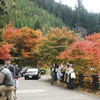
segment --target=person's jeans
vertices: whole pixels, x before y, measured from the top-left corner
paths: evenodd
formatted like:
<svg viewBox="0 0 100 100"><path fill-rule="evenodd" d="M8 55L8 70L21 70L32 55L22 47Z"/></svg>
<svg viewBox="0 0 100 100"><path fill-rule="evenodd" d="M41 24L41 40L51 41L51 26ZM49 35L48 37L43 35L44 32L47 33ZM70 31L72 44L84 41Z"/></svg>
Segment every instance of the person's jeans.
<svg viewBox="0 0 100 100"><path fill-rule="evenodd" d="M16 92L17 88L14 88L14 98L18 97L16 96Z"/></svg>
<svg viewBox="0 0 100 100"><path fill-rule="evenodd" d="M55 73L52 73L52 78L51 83L53 86L55 79Z"/></svg>
<svg viewBox="0 0 100 100"><path fill-rule="evenodd" d="M9 86L1 85L0 88L0 93L6 92L8 99L9 100L14 100L13 96L13 92L14 86Z"/></svg>

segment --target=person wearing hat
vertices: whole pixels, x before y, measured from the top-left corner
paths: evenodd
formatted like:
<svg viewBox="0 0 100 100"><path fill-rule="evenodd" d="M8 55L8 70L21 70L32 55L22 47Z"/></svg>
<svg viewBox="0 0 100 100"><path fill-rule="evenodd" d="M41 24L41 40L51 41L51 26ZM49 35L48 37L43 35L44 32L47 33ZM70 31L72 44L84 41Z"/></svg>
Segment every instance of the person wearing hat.
<svg viewBox="0 0 100 100"><path fill-rule="evenodd" d="M15 66L11 64L11 60L12 59L8 58L5 60L5 64L4 67L9 69L11 72L13 76L13 79L16 75L16 71Z"/></svg>
<svg viewBox="0 0 100 100"><path fill-rule="evenodd" d="M66 80L65 78L67 87L65 88L69 88L69 77L70 65L71 64L67 63L66 70Z"/></svg>
<svg viewBox="0 0 100 100"><path fill-rule="evenodd" d="M10 69L5 68L2 66L0 66L0 93L2 93L6 92L8 99L9 100L14 100L13 97L13 92L14 86L13 77L10 71L8 70Z"/></svg>
<svg viewBox="0 0 100 100"><path fill-rule="evenodd" d="M73 90L74 88L74 78L71 77L71 74L74 73L73 65L71 64L69 64L69 68L68 75L69 77L68 88Z"/></svg>

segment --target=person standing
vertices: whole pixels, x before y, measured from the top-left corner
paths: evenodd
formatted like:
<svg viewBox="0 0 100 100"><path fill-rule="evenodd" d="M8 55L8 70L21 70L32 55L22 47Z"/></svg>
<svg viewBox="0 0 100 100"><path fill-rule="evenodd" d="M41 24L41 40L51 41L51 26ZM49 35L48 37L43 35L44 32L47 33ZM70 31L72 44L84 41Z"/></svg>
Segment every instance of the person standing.
<svg viewBox="0 0 100 100"><path fill-rule="evenodd" d="M62 75L61 80L61 82L65 82L65 78L66 66L64 65L61 70Z"/></svg>
<svg viewBox="0 0 100 100"><path fill-rule="evenodd" d="M69 80L68 85L69 89L72 89L73 91L74 87L74 78L71 77L71 74L75 72L74 71L72 64L70 64L69 66L68 77L69 75Z"/></svg>
<svg viewBox="0 0 100 100"><path fill-rule="evenodd" d="M57 83L58 87L60 84L61 78L63 74L61 72L61 68L62 70L63 66L64 65L60 64L57 70Z"/></svg>
<svg viewBox="0 0 100 100"><path fill-rule="evenodd" d="M20 70L17 64L15 67L15 76L19 77L20 75Z"/></svg>
<svg viewBox="0 0 100 100"><path fill-rule="evenodd" d="M14 98L17 98L16 92L18 88L18 77L16 77L18 76L14 77Z"/></svg>
<svg viewBox="0 0 100 100"><path fill-rule="evenodd" d="M52 75L51 85L53 85L56 78L56 67L54 63L51 68L51 77Z"/></svg>
<svg viewBox="0 0 100 100"><path fill-rule="evenodd" d="M68 63L67 62L66 71L66 83L67 87L65 88L69 88L69 74L70 66L69 68L70 64Z"/></svg>
<svg viewBox="0 0 100 100"><path fill-rule="evenodd" d="M16 71L15 66L11 64L11 59L9 58L8 57L5 61L5 63L4 67L9 69L11 71L13 78L16 76Z"/></svg>
<svg viewBox="0 0 100 100"><path fill-rule="evenodd" d="M10 69L5 68L2 66L0 66L0 93L2 93L6 92L8 99L9 100L14 100L13 96L13 92L14 86L13 77L10 71L8 70Z"/></svg>

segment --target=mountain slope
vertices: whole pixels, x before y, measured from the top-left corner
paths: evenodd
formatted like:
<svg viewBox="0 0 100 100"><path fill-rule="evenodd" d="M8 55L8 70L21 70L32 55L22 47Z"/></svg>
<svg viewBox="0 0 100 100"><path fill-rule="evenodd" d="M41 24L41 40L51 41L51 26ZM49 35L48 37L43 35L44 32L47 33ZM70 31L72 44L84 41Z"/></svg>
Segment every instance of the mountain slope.
<svg viewBox="0 0 100 100"><path fill-rule="evenodd" d="M76 5L74 10L66 5L59 3L57 3L53 0L32 0L30 1L36 2L39 6L53 14L57 17L61 19L62 19L63 22L72 29L73 29L77 32L82 34L83 36L87 34L90 34L96 32L100 32L100 13L98 13L88 12L85 8L82 2L82 0L76 0L77 5ZM86 32L84 35L84 31Z"/></svg>
<svg viewBox="0 0 100 100"><path fill-rule="evenodd" d="M56 17L52 14L49 14L49 12L44 10L41 8L39 8L37 4L31 1L27 0L8 0L7 2L6 0L6 5L7 5L9 14L8 17L9 21L11 20L13 24L16 28L20 28L26 26L27 26L33 29L41 29L43 32L45 34L47 30L51 27L59 27L66 26L62 21L62 20Z"/></svg>

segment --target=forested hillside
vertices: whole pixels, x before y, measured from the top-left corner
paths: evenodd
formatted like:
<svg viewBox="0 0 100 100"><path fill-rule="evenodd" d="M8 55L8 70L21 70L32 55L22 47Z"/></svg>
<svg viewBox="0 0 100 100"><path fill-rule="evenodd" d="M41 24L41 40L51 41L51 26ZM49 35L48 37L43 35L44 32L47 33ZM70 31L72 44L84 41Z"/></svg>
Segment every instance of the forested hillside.
<svg viewBox="0 0 100 100"><path fill-rule="evenodd" d="M76 0L77 4L74 10L66 5L65 5L58 3L57 3L53 0L30 0L34 2L35 2L39 5L40 9L42 6L43 8L44 9L50 12L51 13L52 13L57 17L61 18L64 23L72 29L73 29L77 32L79 33L83 31L85 29L86 31L85 32L87 31L87 34L90 34L96 32L100 32L100 14L98 13L92 13L91 11L91 13L87 11L84 7L84 6L81 1L82 0ZM86 33L83 33L84 36Z"/></svg>
<svg viewBox="0 0 100 100"><path fill-rule="evenodd" d="M13 26L17 27L15 28L20 28L26 26L30 27L31 28L36 30L37 29L41 29L45 35L47 31L50 27L57 27L68 26L77 33L82 33L80 34L84 37L86 35L91 34L95 32L100 32L100 14L98 13L89 12L85 9L83 4L82 4L81 0L75 0L78 1L76 6L74 10L66 5L60 4L62 3L57 3L53 0L1 0L0 7L0 27L1 29L4 25L4 23L8 23L8 22L12 21Z"/></svg>
<svg viewBox="0 0 100 100"><path fill-rule="evenodd" d="M0 0L0 28L2 28L4 23L7 23L6 17L7 15L7 8L4 0Z"/></svg>
<svg viewBox="0 0 100 100"><path fill-rule="evenodd" d="M5 2L7 3L6 4L8 12L8 16L6 18L9 20L7 21L12 21L12 23L16 28L20 28L26 26L30 27L31 28L37 30L35 29L40 29L44 32L42 33L46 33L46 31L51 27L61 27L66 25L62 22L62 20L56 17L52 14L49 14L49 12L44 10L41 8L39 8L37 4L29 0L9 0Z"/></svg>

